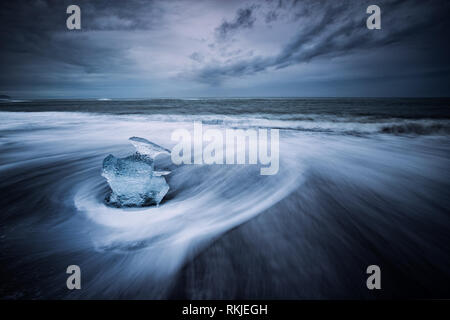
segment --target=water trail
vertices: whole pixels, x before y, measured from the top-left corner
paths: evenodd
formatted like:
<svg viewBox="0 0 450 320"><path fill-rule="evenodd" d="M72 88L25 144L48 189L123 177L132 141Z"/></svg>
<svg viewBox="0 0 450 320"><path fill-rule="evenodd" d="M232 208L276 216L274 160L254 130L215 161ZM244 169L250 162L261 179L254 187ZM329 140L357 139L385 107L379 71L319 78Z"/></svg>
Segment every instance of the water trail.
<svg viewBox="0 0 450 320"><path fill-rule="evenodd" d="M280 172L273 176L260 176L258 166L194 165L178 166L168 177L170 190L159 208L121 209L106 206L103 200L109 189L101 173L102 160L107 155L125 156L135 151L127 141L130 136L141 136L170 149L175 143L169 139L171 132L182 127L190 129L196 116L165 120L161 117L55 112L31 113L1 113L3 120L0 124L1 224L1 272L16 278L2 288L1 296L11 298L29 297L106 298L166 298L177 292L193 292L180 296L218 298L221 291L225 297L264 297L264 283L271 287L271 297L328 297L323 288L339 297L365 294L351 289L359 281L341 275L354 273L355 268L375 257L385 261L394 261L408 269L408 263L432 274L445 275L450 259L444 249L448 240L448 193L450 146L444 132L428 135L390 135L373 129L370 136L345 135L339 127L328 132L296 130L282 130L280 140ZM65 283L65 268L70 264L79 264L83 269L85 290L70 293L54 283ZM259 125L259 120L247 118L246 122L234 119L208 124L219 128ZM239 291L232 283L243 280L234 268L241 265L252 269L246 276L248 287ZM315 281L314 263L322 268L322 276L332 280ZM279 127L281 119L264 119L267 127ZM243 246L247 249L242 256L229 255ZM393 250L383 251L382 243L391 243ZM39 280L32 278L36 267L41 271ZM343 256L346 262L340 268L335 265ZM288 274L291 284L279 285ZM200 263L203 272L194 271ZM423 254L414 255L418 247ZM422 280L420 286L431 286ZM210 292L205 286L217 289ZM337 291L349 294L338 295ZM180 287L183 282L188 288Z"/></svg>

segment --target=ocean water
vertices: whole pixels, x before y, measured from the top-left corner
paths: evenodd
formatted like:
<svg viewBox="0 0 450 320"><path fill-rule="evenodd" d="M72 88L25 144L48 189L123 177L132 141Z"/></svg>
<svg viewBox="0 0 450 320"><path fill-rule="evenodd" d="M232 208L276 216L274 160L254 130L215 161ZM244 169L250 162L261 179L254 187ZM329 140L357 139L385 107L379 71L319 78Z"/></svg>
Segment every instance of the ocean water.
<svg viewBox="0 0 450 320"><path fill-rule="evenodd" d="M264 99L199 99L88 100L25 100L0 102L0 297L4 299L93 298L120 299L303 299L450 298L450 99L305 99L284 98ZM280 130L280 167L277 175L261 176L256 165L172 165L169 158L161 158L159 164L173 169L167 179L171 189L159 207L120 209L104 205L109 186L101 175L102 160L108 155L125 156L135 151L127 139L137 135L170 149L175 145L170 134L179 127L192 131L194 121L202 121L204 128L276 128ZM82 289L71 291L66 288L66 267L79 264L82 272ZM380 265L382 290L371 291L366 288L366 267L373 264Z"/></svg>

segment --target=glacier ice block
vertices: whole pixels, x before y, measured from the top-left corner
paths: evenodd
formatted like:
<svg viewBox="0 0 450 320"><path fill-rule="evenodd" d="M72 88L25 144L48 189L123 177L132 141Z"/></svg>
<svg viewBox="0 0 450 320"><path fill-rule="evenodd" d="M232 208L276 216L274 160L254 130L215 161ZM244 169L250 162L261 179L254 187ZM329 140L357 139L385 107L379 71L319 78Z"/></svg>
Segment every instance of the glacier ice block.
<svg viewBox="0 0 450 320"><path fill-rule="evenodd" d="M138 152L125 158L117 158L112 155L108 155L103 162L103 167L102 176L106 178L112 192L107 196L106 200L109 204L121 207L140 207L154 204L158 205L170 189L164 177L171 172L167 171L154 171L154 158L161 153L170 154L170 151L145 139L136 137L129 138Z"/></svg>

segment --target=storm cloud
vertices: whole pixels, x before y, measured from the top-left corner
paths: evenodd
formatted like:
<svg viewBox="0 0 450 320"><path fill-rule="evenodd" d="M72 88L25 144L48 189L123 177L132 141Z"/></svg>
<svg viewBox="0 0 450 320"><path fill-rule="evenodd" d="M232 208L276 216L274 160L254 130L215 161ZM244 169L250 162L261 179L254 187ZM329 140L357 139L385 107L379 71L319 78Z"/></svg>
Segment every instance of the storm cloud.
<svg viewBox="0 0 450 320"><path fill-rule="evenodd" d="M255 18L252 14L255 7L251 6L252 7L242 8L238 9L236 16L232 22L224 21L220 26L216 28L216 31L219 39L225 39L235 32L240 29L251 28L255 22Z"/></svg>
<svg viewBox="0 0 450 320"><path fill-rule="evenodd" d="M260 56L227 64L216 64L207 66L197 73L197 80L216 84L228 77L236 77L250 75L270 69L268 68L281 69L296 64L308 63L315 59L324 58L329 59L354 53L390 47L394 49L396 45L411 45L411 40L416 39L417 47L432 46L449 52L449 45L441 42L435 35L445 30L449 30L449 25L446 13L448 12L448 3L442 3L441 7L432 5L431 1L426 5L425 1L383 1L383 22L384 28L377 33L365 28L366 19L365 4L348 1L330 2L304 1L294 14L295 18L305 20L304 25L295 33L291 37L276 55L268 56ZM301 12L307 12L310 18L306 18ZM272 15L276 15L275 11L268 11ZM288 7L284 10L292 10L294 7ZM442 65L436 65L437 69L441 69Z"/></svg>
<svg viewBox="0 0 450 320"><path fill-rule="evenodd" d="M121 1L91 0L67 1L40 0L5 2L0 3L0 70L0 94L29 97L99 97L110 96L133 97L172 96L337 95L392 95L394 86L399 95L449 95L450 46L447 40L450 29L450 4L443 0L381 0L377 2L382 12L382 30L367 30L366 25L368 1L328 1L324 0L282 1L153 1L135 0ZM82 30L66 30L66 7L76 3L81 9Z"/></svg>

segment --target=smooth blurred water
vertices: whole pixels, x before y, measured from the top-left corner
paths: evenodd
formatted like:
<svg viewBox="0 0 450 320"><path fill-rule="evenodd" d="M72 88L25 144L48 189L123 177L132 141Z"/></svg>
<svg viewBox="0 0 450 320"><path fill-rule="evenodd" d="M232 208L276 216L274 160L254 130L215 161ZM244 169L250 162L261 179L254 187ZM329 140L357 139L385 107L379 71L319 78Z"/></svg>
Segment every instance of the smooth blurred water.
<svg viewBox="0 0 450 320"><path fill-rule="evenodd" d="M35 101L0 104L0 166L1 276L0 294L2 298L188 298L192 299L213 298L383 298L428 297L441 298L450 296L450 223L449 206L450 123L448 99L191 99L187 100ZM160 158L161 166L172 166L173 172L166 177L171 189L159 208L121 209L105 206L104 199L109 187L101 174L101 162L109 153L122 157L135 151L126 139L138 135L170 149L175 143L169 139L172 131L181 128L192 130L194 120L202 120L205 128L238 128L263 127L280 129L280 170L276 176L261 176L257 165L172 165L169 158ZM382 291L373 292L366 289L366 266L378 264L382 271ZM67 291L65 269L72 264L80 265L82 272L82 291Z"/></svg>

